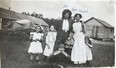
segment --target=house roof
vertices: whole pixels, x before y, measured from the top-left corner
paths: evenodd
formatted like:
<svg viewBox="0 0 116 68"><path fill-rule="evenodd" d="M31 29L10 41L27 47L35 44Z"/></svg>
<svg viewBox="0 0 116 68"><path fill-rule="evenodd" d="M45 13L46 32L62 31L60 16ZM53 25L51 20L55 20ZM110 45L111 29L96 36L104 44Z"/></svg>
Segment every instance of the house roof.
<svg viewBox="0 0 116 68"><path fill-rule="evenodd" d="M0 17L3 18L13 20L21 20L25 19L29 20L33 23L35 24L39 24L45 26L49 26L45 21L39 18L34 17L26 15L12 11L6 10L8 9L0 8Z"/></svg>
<svg viewBox="0 0 116 68"><path fill-rule="evenodd" d="M114 28L114 27L107 23L107 22L97 18L93 17L91 17L91 18L85 21L85 23L86 23L91 20L94 19L106 27L113 28Z"/></svg>

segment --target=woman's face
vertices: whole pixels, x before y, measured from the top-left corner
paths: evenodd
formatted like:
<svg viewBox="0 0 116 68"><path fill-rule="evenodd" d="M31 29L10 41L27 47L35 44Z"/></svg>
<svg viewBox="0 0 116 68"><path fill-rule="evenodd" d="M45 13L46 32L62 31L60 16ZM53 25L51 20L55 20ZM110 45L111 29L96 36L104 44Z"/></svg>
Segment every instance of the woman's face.
<svg viewBox="0 0 116 68"><path fill-rule="evenodd" d="M39 32L40 31L40 27L38 27L37 29L36 27L36 32Z"/></svg>
<svg viewBox="0 0 116 68"><path fill-rule="evenodd" d="M69 17L69 13L67 13L64 15L65 19L68 19Z"/></svg>
<svg viewBox="0 0 116 68"><path fill-rule="evenodd" d="M77 19L77 21L81 19L79 15L78 14L75 18L76 21Z"/></svg>

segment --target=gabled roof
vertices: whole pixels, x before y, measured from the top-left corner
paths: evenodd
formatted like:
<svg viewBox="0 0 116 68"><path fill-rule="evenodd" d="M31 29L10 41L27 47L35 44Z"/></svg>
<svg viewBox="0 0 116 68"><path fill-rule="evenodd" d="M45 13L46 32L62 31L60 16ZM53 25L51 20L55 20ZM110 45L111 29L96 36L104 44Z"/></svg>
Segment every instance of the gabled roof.
<svg viewBox="0 0 116 68"><path fill-rule="evenodd" d="M91 20L94 19L106 27L113 28L115 28L106 22L100 19L93 17L91 17L91 18L85 21L85 23L86 23Z"/></svg>
<svg viewBox="0 0 116 68"><path fill-rule="evenodd" d="M26 15L12 11L2 8L0 8L0 17L3 18L13 20L21 20L26 19L31 21L32 23L39 24L46 26L49 26L45 21L39 18L34 17Z"/></svg>

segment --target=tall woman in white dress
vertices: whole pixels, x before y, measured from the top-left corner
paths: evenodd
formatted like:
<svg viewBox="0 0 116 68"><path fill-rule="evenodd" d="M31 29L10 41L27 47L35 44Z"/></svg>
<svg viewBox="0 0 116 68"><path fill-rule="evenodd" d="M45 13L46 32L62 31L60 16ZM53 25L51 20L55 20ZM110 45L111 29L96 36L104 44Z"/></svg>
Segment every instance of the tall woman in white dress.
<svg viewBox="0 0 116 68"><path fill-rule="evenodd" d="M74 45L72 49L71 56L71 61L73 61L75 65L76 64L81 64L86 63L86 59L87 61L86 56L86 47L84 37L85 39L84 34L84 29L82 23L83 22L79 20L83 17L82 16L81 14L75 14L74 19L75 19L75 23L73 25L74 37L73 35L74 39Z"/></svg>
<svg viewBox="0 0 116 68"><path fill-rule="evenodd" d="M53 25L52 27L51 25L50 30L47 35L46 38L46 46L43 54L47 57L44 58L48 57L49 59L49 57L53 52L54 45L56 40L56 37L57 33Z"/></svg>

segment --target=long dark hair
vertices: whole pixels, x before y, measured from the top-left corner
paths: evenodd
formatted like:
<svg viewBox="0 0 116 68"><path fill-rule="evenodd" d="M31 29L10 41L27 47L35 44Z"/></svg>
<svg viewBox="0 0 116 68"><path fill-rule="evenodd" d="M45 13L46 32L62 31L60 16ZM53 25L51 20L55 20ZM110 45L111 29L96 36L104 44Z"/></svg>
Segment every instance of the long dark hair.
<svg viewBox="0 0 116 68"><path fill-rule="evenodd" d="M69 18L67 19L71 19L72 12L68 9L64 9L66 10L63 10L62 15L62 19L65 19L64 15L67 13L69 13Z"/></svg>

